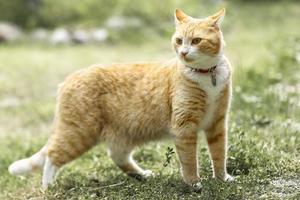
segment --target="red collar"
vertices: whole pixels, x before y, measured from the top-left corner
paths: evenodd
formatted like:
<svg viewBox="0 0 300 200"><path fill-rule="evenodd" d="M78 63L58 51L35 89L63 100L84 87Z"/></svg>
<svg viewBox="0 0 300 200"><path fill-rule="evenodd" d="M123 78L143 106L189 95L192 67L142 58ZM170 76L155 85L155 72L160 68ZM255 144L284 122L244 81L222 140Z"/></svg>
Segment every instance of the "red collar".
<svg viewBox="0 0 300 200"><path fill-rule="evenodd" d="M217 67L217 65L210 68L206 69L202 69L198 68L200 69L193 68L186 66L189 68L190 68L191 71L205 74L207 73L211 73L214 72Z"/></svg>

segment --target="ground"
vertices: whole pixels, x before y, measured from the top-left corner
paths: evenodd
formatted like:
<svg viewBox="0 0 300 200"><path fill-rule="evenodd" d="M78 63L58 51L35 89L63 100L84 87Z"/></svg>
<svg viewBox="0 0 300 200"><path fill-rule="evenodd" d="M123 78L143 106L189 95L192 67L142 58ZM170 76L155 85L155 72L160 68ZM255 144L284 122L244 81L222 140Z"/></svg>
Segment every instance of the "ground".
<svg viewBox="0 0 300 200"><path fill-rule="evenodd" d="M136 150L134 158L144 167L154 171L156 176L146 181L138 181L128 178L116 167L108 156L104 145L99 145L85 155L66 166L59 174L56 184L45 192L40 189L41 174L37 173L29 177L14 177L8 174L7 168L14 160L26 157L37 151L46 141L50 132L53 117L57 84L63 81L64 77L75 70L97 63L164 60L173 57L168 38L161 38L141 44L107 44L91 46L50 46L30 44L0 46L0 187L0 199L150 199L300 199L300 122L300 75L299 71L300 43L299 31L300 3L231 5L224 26L225 39L227 43L226 51L234 67L233 99L229 122L228 163L228 171L237 178L234 183L223 183L211 178L212 172L205 142L201 132L199 140L199 156L200 174L203 180L203 189L201 193L194 193L182 183L179 171L179 164L175 154L170 154L170 148L175 148L171 140L148 144Z"/></svg>

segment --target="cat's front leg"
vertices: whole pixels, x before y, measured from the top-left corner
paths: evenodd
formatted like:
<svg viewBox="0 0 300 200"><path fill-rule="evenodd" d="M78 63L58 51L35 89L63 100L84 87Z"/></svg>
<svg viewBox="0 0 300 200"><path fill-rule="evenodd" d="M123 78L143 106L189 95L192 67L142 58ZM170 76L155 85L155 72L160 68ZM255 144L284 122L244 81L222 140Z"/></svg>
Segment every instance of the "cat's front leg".
<svg viewBox="0 0 300 200"><path fill-rule="evenodd" d="M192 133L182 133L175 136L175 141L176 151L178 155L181 167L181 170L184 182L191 186L197 191L201 190L201 186L200 179L198 173L197 149L197 136L196 131Z"/></svg>
<svg viewBox="0 0 300 200"><path fill-rule="evenodd" d="M209 150L212 163L213 171L213 177L220 179L224 181L233 181L234 179L233 177L228 174L226 168L227 146L227 121L225 116L220 118L219 118L210 129L206 130L205 133Z"/></svg>

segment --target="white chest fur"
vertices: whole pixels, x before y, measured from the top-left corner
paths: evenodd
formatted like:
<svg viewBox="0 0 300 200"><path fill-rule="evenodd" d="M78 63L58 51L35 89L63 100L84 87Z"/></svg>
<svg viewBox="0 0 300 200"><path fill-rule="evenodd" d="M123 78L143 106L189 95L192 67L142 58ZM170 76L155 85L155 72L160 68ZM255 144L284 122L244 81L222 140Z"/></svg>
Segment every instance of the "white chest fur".
<svg viewBox="0 0 300 200"><path fill-rule="evenodd" d="M206 129L212 122L214 115L215 112L218 105L218 99L226 84L229 80L230 71L229 64L226 59L224 59L217 65L216 72L216 86L213 86L211 76L211 74L201 74L197 72L193 72L189 69L188 68L185 70L185 74L194 81L198 82L200 88L206 92L206 110L204 115L201 121L200 128L202 129Z"/></svg>

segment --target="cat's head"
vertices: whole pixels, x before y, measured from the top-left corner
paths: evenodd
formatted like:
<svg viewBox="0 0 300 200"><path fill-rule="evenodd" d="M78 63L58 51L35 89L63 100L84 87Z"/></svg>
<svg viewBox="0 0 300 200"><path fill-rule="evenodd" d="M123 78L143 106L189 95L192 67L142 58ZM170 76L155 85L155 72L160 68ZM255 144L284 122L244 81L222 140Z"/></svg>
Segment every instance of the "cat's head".
<svg viewBox="0 0 300 200"><path fill-rule="evenodd" d="M175 11L175 18L176 30L172 38L172 44L177 54L177 56L183 64L192 68L208 68L217 65L220 58L222 56L224 43L222 33L220 27L225 14L225 10L224 8L215 14L203 19L199 19L195 18L189 16L183 12L177 9Z"/></svg>

